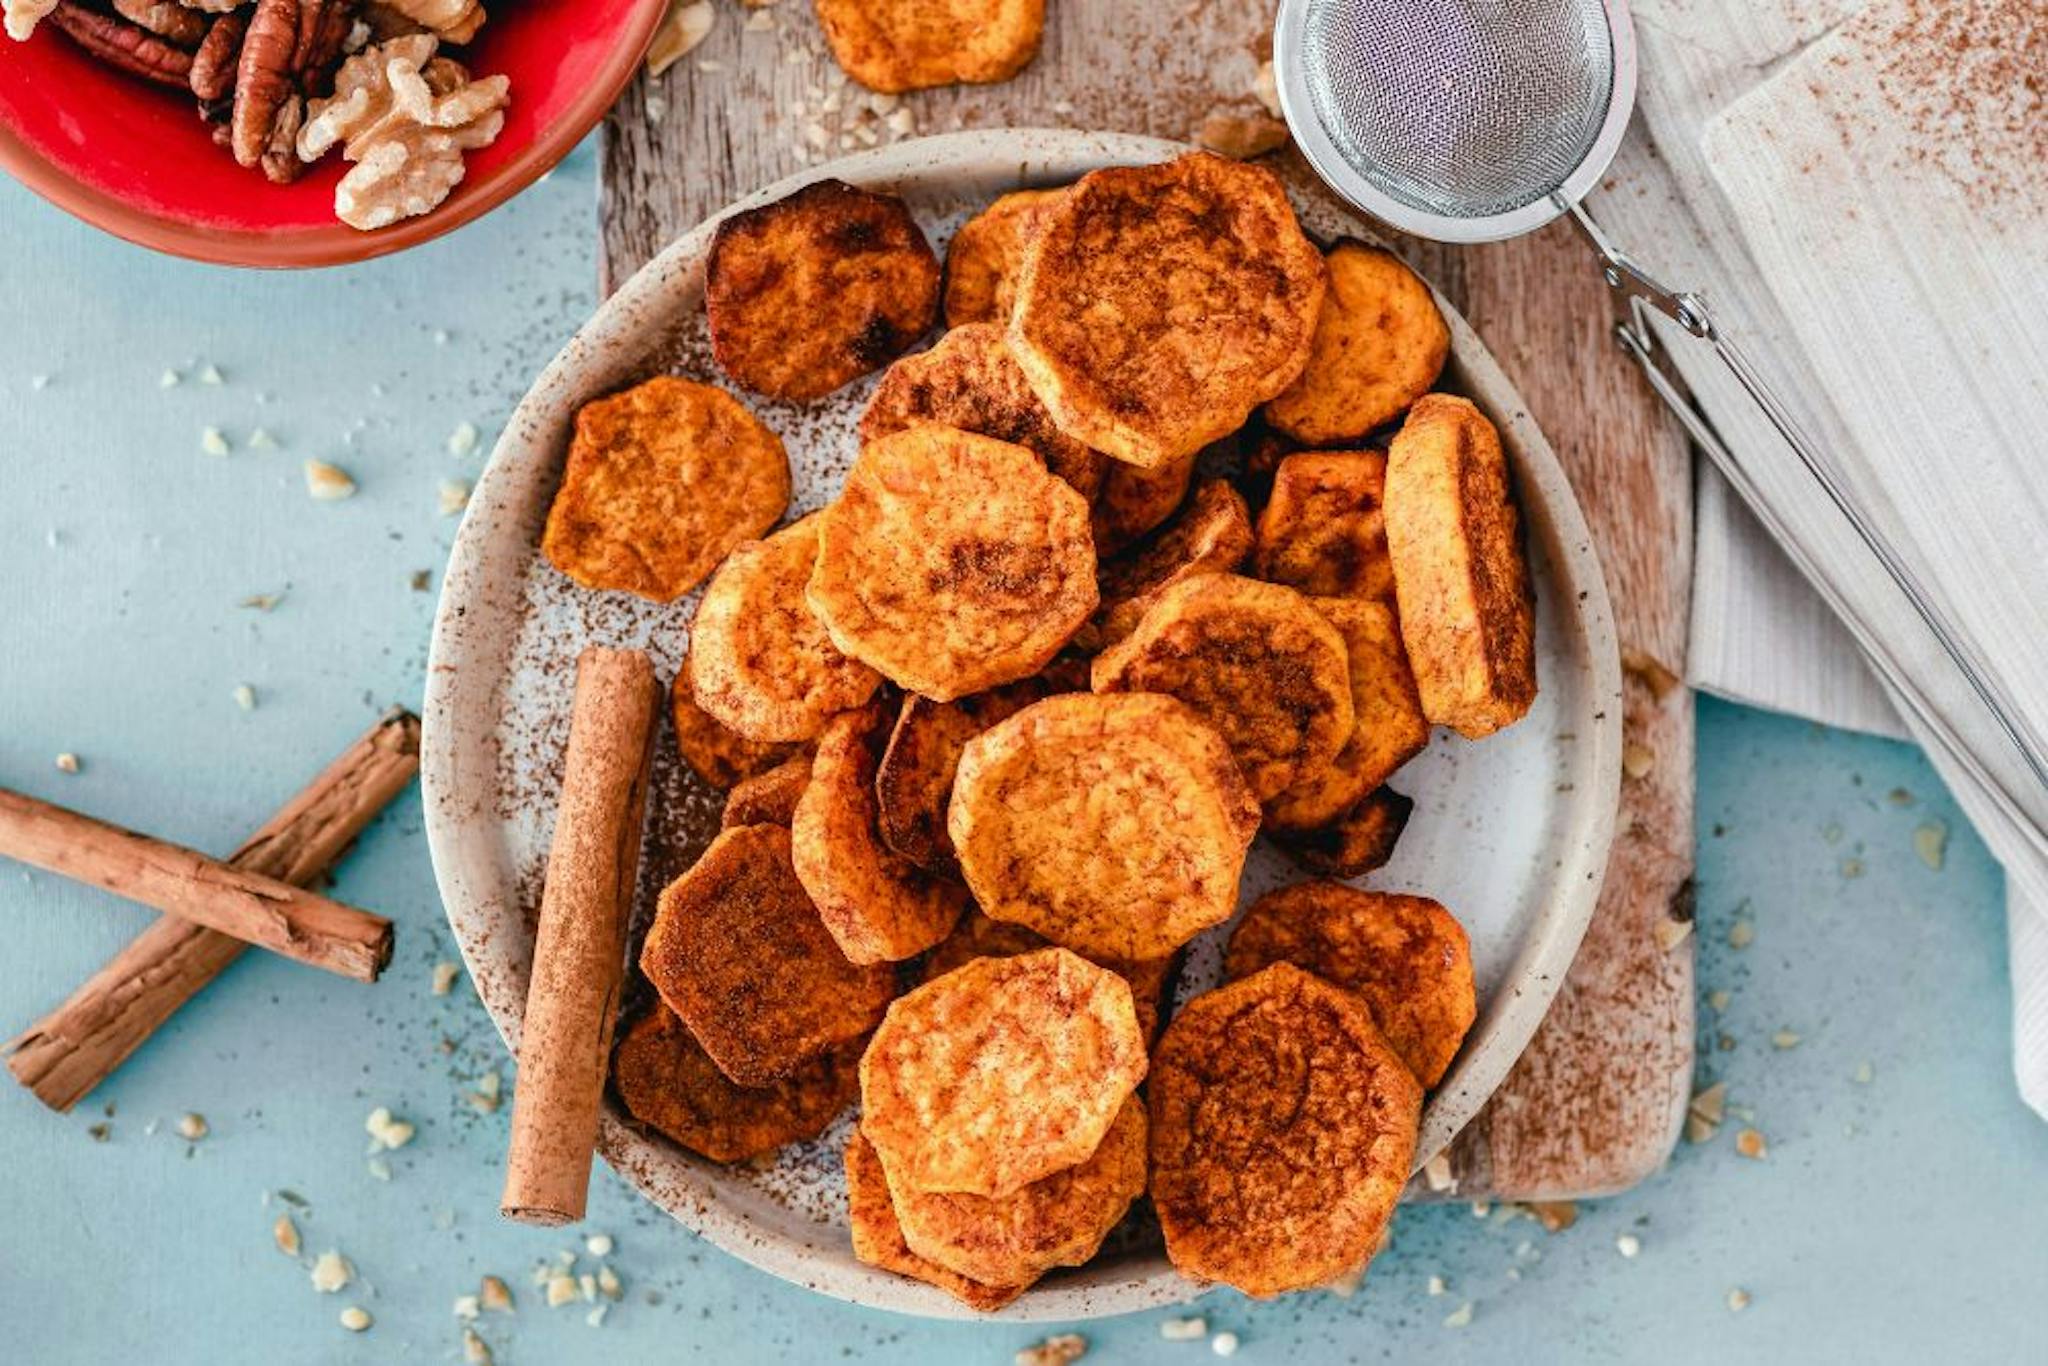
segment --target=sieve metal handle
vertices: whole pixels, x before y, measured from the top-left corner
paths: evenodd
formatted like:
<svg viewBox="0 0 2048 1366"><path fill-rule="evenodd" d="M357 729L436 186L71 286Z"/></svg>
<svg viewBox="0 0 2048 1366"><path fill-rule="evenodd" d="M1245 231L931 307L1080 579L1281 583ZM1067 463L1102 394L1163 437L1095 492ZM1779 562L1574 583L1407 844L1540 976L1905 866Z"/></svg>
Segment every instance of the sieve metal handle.
<svg viewBox="0 0 2048 1366"><path fill-rule="evenodd" d="M1616 324L1617 339L1640 364L1656 392L1676 414L1694 439L1760 515L1767 513L1755 487L1730 450L1657 363L1646 309L1654 309L1692 336L1713 344L1718 356L1788 444L1803 466L1873 555L1980 700L2044 791L2048 791L2048 762L2012 704L1891 543L1860 508L1815 443L1744 352L1719 330L1703 299L1694 292L1670 290L1617 248L1577 203L1553 195L1553 202L1569 215L1598 253L1606 283L1629 302L1629 315ZM1823 594L1906 705L2035 842L2048 849L2048 836L1975 758L1885 648L1845 608L1845 604L1823 586ZM1778 541L1790 551L1794 545L1770 517ZM1821 587L1823 579L1809 571L1807 577Z"/></svg>

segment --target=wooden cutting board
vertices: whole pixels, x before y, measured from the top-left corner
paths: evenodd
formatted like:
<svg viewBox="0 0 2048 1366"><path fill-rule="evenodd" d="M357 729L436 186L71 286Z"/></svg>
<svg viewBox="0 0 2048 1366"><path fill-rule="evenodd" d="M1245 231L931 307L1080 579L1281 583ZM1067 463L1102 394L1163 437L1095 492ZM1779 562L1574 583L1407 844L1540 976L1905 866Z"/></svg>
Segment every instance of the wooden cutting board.
<svg viewBox="0 0 2048 1366"><path fill-rule="evenodd" d="M817 162L897 137L972 127L1057 126L1125 131L1186 140L1211 112L1259 113L1253 83L1271 47L1268 4L1159 4L1151 0L1051 0L1043 51L1019 78L1004 85L917 92L882 114L857 85L842 85L805 0L753 9L718 0L717 22L704 43L659 79L635 81L604 124L600 211L602 288L608 293L673 238L736 197ZM1628 681L1626 731L1637 776L1625 778L1617 840L1605 887L1578 959L1526 1055L1452 1152L1459 1198L1566 1198L1616 1192L1655 1171L1673 1147L1689 1095L1693 1045L1692 941L1662 948L1659 923L1691 917L1693 712L1684 688L1658 692L1639 672ZM1559 225L1517 242L1465 249L1406 239L1396 244L1466 314L1520 390L1570 473L1599 545L1623 645L1682 673L1691 554L1691 460L1683 436L1608 337L1610 301L1589 253L1567 227ZM1290 152L1272 160L1309 194L1323 192Z"/></svg>

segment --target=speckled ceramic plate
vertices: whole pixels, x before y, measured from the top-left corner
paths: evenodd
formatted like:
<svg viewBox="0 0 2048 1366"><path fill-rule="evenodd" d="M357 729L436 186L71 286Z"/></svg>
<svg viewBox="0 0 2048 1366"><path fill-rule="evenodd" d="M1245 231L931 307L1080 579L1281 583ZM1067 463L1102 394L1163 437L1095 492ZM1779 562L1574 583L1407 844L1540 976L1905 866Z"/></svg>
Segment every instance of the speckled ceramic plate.
<svg viewBox="0 0 2048 1366"><path fill-rule="evenodd" d="M681 659L694 600L659 608L623 594L586 593L552 570L538 553L539 534L564 458L572 414L580 403L659 372L720 379L708 358L701 301L709 222L682 237L608 300L547 368L512 417L475 492L446 574L433 640L425 713L424 774L428 836L447 914L485 1004L511 1046L519 1031L569 708L574 655L588 641L648 648L666 673ZM1418 1162L1447 1144L1495 1089L1533 1032L1575 951L1597 894L1614 822L1620 762L1620 684L1613 626L1589 534L1559 465L1508 382L1465 322L1447 308L1453 345L1444 385L1473 397L1501 428L1525 514L1538 599L1539 701L1520 725L1476 745L1442 733L1394 782L1417 803L1396 857L1369 885L1429 893L1455 909L1470 930L1480 995L1479 1021L1424 1114ZM746 1261L800 1285L872 1306L931 1316L966 1316L947 1295L856 1262L846 1236L838 1154L851 1120L761 1166L717 1167L633 1126L616 1104L606 1106L599 1143L605 1159L681 1223ZM925 138L845 159L774 185L733 207L750 208L826 175L903 194L937 245L971 211L1011 188L1065 183L1096 167L1163 160L1185 149L1153 139L1050 131L996 131ZM1169 1269L1151 1228L1135 1219L1089 1267L1053 1274L1003 1313L1012 1318L1068 1320L1183 1301L1199 1291ZM656 891L691 862L716 829L719 798L689 775L666 738L659 756L637 915L643 925ZM852 427L871 385L863 382L815 406L752 405L786 440L795 470L795 515L830 499L854 451ZM1246 871L1246 899L1300 875L1261 846ZM1192 946L1181 994L1214 983L1221 931ZM1368 230L1321 204L1304 207L1304 225L1324 239Z"/></svg>

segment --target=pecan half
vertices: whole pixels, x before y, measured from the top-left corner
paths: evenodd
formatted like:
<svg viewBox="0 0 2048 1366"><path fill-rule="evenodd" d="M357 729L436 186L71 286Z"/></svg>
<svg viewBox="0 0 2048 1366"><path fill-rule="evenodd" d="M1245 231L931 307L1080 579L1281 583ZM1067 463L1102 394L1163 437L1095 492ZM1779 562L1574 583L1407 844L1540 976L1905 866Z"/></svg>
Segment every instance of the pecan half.
<svg viewBox="0 0 2048 1366"><path fill-rule="evenodd" d="M189 79L192 91L204 105L214 103L228 97L234 88L241 45L249 21L245 12L230 12L213 20L194 55Z"/></svg>
<svg viewBox="0 0 2048 1366"><path fill-rule="evenodd" d="M332 70L342 56L342 47L354 23L356 6L353 0L302 0L293 67L295 81L301 92L309 95L329 88Z"/></svg>
<svg viewBox="0 0 2048 1366"><path fill-rule="evenodd" d="M86 9L67 0L48 16L49 21L86 52L109 65L163 85L184 89L188 83L192 55L122 18Z"/></svg>
<svg viewBox="0 0 2048 1366"><path fill-rule="evenodd" d="M296 139L303 122L305 104L301 96L295 93L290 95L279 105L267 143L261 156L260 163L265 176L275 184L289 184L297 178L305 167L296 154Z"/></svg>
<svg viewBox="0 0 2048 1366"><path fill-rule="evenodd" d="M292 91L293 59L297 48L300 0L257 0L238 58L232 119L232 151L238 164L249 167L258 165L266 148L281 105Z"/></svg>
<svg viewBox="0 0 2048 1366"><path fill-rule="evenodd" d="M206 33L208 25L206 17L171 0L111 0L111 8L121 17L181 48L191 49L197 46Z"/></svg>

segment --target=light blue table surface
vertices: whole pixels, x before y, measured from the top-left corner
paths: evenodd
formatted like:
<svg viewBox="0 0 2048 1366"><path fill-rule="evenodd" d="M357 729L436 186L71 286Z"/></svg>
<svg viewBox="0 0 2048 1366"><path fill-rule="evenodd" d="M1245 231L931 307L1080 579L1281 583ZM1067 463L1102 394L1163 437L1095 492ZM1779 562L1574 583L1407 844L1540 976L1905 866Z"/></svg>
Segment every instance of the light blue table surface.
<svg viewBox="0 0 2048 1366"><path fill-rule="evenodd" d="M436 510L439 481L470 478L524 385L594 305L594 158L588 148L507 209L432 246L360 268L294 276L234 273L154 257L88 230L7 183L0 194L0 783L211 851L227 851L391 701L418 701L434 593L411 587L414 571L440 571L455 523ZM2048 1361L2048 1132L2017 1100L2009 1075L2001 876L1915 750L1705 701L1699 719L1699 927L1703 1081L1719 1079L1770 1142L1764 1162L1734 1153L1735 1121L1637 1191L1589 1206L1564 1234L1458 1206L1407 1211L1361 1293L1259 1304L1219 1291L1198 1311L1241 1336L1240 1361ZM501 1363L612 1361L999 1363L1044 1333L1029 1326L927 1324L841 1305L769 1279L689 1235L600 1171L587 1226L555 1233L508 1226L495 1213L508 1110L479 1115L463 1099L479 1074L510 1065L473 994L431 995L432 964L452 957L413 795L398 802L342 867L335 895L395 917L399 953L381 985L364 988L256 953L241 961L72 1115L60 1116L0 1084L0 1362L360 1362L460 1360L452 1302L493 1272L513 1283L519 1311L478 1324ZM0 1035L47 1009L147 921L139 908L0 864ZM599 1327L539 1301L530 1269L589 1231L609 1233L627 1293ZM307 1254L337 1247L359 1268L359 1284L327 1297L271 1241L282 1189L298 1193ZM1154 1313L1084 1326L1096 1359L1194 1363L1208 1348L1161 1341ZM366 1162L364 1118L387 1105L419 1130L379 1180ZM298 467L306 456L341 464L361 486L348 502L311 502ZM1914 831L1935 822L1952 832L1938 871L1916 853ZM450 455L446 438L465 420L484 432L477 454ZM204 1114L212 1133L190 1145L173 1132L184 1112ZM360 1337L337 1326L347 1303L375 1316ZM200 449L209 424L232 444L225 458ZM236 605L251 594L280 592L268 613ZM282 448L248 448L259 426Z"/></svg>

